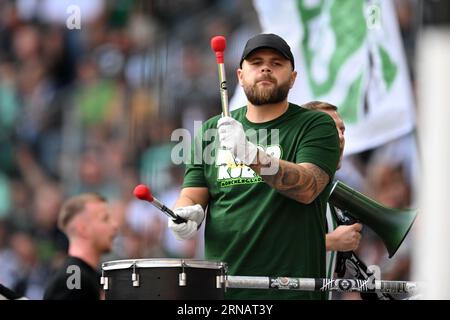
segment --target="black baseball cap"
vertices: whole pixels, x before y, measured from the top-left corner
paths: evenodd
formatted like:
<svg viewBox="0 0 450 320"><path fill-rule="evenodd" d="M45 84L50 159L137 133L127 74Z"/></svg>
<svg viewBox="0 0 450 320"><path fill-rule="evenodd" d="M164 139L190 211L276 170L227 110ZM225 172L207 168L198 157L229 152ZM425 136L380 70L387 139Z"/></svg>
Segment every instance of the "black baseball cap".
<svg viewBox="0 0 450 320"><path fill-rule="evenodd" d="M294 62L294 58L292 53L290 47L283 38L275 34L258 34L248 40L244 49L240 62L240 67L242 67L243 60L247 58L254 50L262 48L270 48L276 50L289 60L290 60L293 70L295 67Z"/></svg>

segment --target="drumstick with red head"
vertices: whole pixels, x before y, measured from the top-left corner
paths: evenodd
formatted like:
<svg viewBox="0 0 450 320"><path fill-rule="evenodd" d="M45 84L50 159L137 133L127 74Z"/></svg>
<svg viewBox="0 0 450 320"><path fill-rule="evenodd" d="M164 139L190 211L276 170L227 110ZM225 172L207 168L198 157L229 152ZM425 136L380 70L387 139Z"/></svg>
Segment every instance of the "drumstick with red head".
<svg viewBox="0 0 450 320"><path fill-rule="evenodd" d="M216 36L211 39L211 49L215 52L217 64L218 64L218 69L220 85L221 100L223 116L230 116L228 105L228 97L226 77L224 62L224 53L226 46L226 40L224 36Z"/></svg>
<svg viewBox="0 0 450 320"><path fill-rule="evenodd" d="M172 210L167 207L152 195L150 188L145 185L141 184L137 186L136 186L134 190L134 194L136 198L146 201L150 203L156 207L164 213L169 217L173 219L174 222L178 224L187 222L187 220L175 214Z"/></svg>

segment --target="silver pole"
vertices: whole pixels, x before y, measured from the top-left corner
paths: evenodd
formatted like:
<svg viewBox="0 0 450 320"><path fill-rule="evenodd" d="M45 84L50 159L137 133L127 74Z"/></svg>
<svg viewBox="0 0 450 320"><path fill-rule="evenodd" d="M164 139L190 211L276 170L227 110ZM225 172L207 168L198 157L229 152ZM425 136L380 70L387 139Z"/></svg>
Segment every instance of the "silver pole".
<svg viewBox="0 0 450 320"><path fill-rule="evenodd" d="M351 292L364 292L371 293L375 292L396 294L401 293L414 293L418 291L419 287L417 283L408 281L393 281L369 279L365 280L349 279L304 278L274 277L236 276L227 276L226 288L253 289L269 289L324 292L328 291Z"/></svg>
<svg viewBox="0 0 450 320"><path fill-rule="evenodd" d="M221 64L218 64L218 70L220 85L221 102L223 115L228 117L230 116L228 102L228 96L227 85L225 67L223 63L219 63Z"/></svg>

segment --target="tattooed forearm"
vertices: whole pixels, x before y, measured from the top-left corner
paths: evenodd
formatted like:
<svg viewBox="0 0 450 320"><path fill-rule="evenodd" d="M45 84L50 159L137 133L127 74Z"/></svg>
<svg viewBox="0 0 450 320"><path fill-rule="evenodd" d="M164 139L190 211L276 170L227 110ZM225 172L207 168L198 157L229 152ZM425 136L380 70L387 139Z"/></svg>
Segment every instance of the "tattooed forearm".
<svg viewBox="0 0 450 320"><path fill-rule="evenodd" d="M329 181L329 176L321 169L314 164L308 163L297 164L275 158L259 150L258 153L257 163L250 166L255 172L263 178L266 183L288 197L306 204L311 203L323 190Z"/></svg>

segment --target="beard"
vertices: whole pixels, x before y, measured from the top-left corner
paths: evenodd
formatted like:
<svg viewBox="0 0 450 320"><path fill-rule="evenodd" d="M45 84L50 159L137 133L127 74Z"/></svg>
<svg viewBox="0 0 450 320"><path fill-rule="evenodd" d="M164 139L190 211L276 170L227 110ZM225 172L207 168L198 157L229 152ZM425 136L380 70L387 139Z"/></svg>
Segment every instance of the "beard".
<svg viewBox="0 0 450 320"><path fill-rule="evenodd" d="M278 85L276 79L270 76L265 76L265 77L258 79L254 85L243 84L243 88L249 102L256 106L259 106L269 104L275 104L284 101L287 97L290 87L289 81ZM270 81L275 85L269 87L265 86L259 86L258 82L263 80Z"/></svg>

